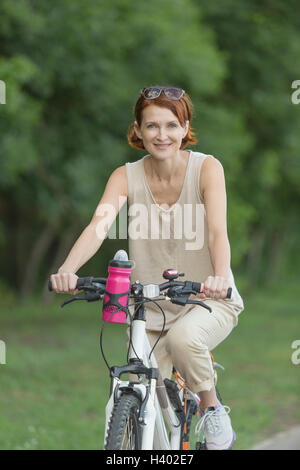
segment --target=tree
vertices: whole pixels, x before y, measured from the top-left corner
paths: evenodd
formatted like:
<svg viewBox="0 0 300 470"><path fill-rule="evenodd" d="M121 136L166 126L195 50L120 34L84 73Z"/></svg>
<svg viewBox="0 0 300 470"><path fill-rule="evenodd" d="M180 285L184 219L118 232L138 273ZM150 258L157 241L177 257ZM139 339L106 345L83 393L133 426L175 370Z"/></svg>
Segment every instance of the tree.
<svg viewBox="0 0 300 470"><path fill-rule="evenodd" d="M196 128L202 120L201 114L208 113L208 104L200 105L205 97L209 98L217 94L225 74L224 62L216 48L213 36L207 26L198 27L201 18L191 1L142 2L134 3L128 0L102 1L57 0L52 2L24 1L13 3L3 0L0 9L3 26L1 34L1 72L7 70L5 78L9 92L7 107L1 109L1 134L5 137L1 144L0 155L5 162L0 181L3 220L6 226L3 237L8 248L3 253L2 275L21 290L24 296L32 292L40 276L43 280L49 273L49 264L60 257L71 241L70 232L78 235L89 220L100 198L109 175L116 167L141 157L127 145L126 131L133 118L132 108L142 86L157 83L176 84L188 90L198 111L195 122ZM235 120L226 110L219 109L220 119L224 117L236 127ZM8 66L16 63L23 67L23 75ZM19 128L21 139L15 139ZM13 93L15 104L9 99Z"/></svg>
<svg viewBox="0 0 300 470"><path fill-rule="evenodd" d="M275 280L286 263L285 257L289 259L290 266L295 263L295 233L300 229L297 215L299 202L300 162L299 155L300 143L297 137L300 121L299 108L291 103L291 84L298 76L298 59L300 52L299 29L299 4L293 0L285 2L277 1L249 1L239 2L232 0L225 3L218 0L209 4L201 0L195 0L195 3L203 13L205 24L210 26L215 33L219 49L226 57L229 73L225 81L221 98L223 104L236 111L245 124L246 131L252 140L252 144L244 155L239 166L239 176L236 180L235 193L246 205L251 207L252 220L249 232L249 250L245 260L251 282L260 281ZM234 219L234 224L238 224L238 220Z"/></svg>

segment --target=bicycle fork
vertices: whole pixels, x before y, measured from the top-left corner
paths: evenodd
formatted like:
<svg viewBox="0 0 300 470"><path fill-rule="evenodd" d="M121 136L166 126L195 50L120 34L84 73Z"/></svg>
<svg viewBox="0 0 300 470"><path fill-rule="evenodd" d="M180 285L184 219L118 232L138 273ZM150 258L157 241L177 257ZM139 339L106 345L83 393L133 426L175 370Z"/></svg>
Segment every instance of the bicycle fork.
<svg viewBox="0 0 300 470"><path fill-rule="evenodd" d="M161 378L159 374L156 361L154 355L151 356L151 364L149 358L150 350L150 345L145 330L145 321L136 319L132 322L134 323L132 337L129 354L129 364L121 367L111 367L111 386L110 397L105 410L106 420L105 429L104 446L106 442L108 426L115 402L119 399L122 393L131 393L135 394L139 397L141 404L138 418L142 434L142 442L141 446L142 450L163 449L180 449L181 435L181 423L171 405ZM120 380L120 376L125 373L139 375L141 381L137 382L124 381ZM163 415L171 432L171 439L169 440L167 431L164 422Z"/></svg>

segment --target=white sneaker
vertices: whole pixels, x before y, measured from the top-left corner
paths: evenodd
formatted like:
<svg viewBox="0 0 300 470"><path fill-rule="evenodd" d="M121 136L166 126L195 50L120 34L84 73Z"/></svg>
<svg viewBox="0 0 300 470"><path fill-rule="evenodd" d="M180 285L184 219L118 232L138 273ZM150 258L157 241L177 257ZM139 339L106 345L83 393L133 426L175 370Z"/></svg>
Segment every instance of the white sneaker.
<svg viewBox="0 0 300 470"><path fill-rule="evenodd" d="M236 436L232 428L230 419L228 415L230 411L230 407L221 405L214 407L208 407L203 413L201 410L201 417L196 426L195 432L198 436L200 442L201 431L204 434L207 450L228 450L232 449Z"/></svg>

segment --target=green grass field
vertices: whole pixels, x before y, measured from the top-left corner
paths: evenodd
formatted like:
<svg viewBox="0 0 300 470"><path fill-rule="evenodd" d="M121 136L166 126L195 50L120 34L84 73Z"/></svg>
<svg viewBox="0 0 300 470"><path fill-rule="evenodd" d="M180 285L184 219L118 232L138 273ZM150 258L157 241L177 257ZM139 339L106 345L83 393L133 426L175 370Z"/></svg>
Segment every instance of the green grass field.
<svg viewBox="0 0 300 470"><path fill-rule="evenodd" d="M6 344L6 365L0 365L0 449L102 449L105 418L105 405L108 399L109 387L108 370L100 354L99 333L102 324L99 304L79 302L60 308L65 296L56 296L55 302L46 308L32 302L22 306L2 307L0 337ZM245 299L245 311L241 314L238 326L225 341L213 351L216 361L227 369L218 373L220 390L224 404L231 406L231 417L237 436L235 449L246 449L270 435L300 423L300 365L294 365L291 360L293 340L300 339L300 328L296 288L291 287L280 290L275 289L253 294ZM108 324L104 330L104 351L110 365L120 365L126 362L125 339L125 325Z"/></svg>

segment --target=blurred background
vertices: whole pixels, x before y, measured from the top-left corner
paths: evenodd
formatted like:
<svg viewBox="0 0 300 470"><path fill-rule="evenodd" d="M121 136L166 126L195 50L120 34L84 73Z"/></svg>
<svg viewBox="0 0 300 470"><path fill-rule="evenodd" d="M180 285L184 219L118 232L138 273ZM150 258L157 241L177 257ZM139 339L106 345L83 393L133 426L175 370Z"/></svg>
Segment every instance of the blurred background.
<svg viewBox="0 0 300 470"><path fill-rule="evenodd" d="M212 154L222 162L225 172L228 201L228 227L232 256L232 268L245 305L238 327L212 354L227 369L219 374L220 391L224 402L232 408L231 415L237 437L235 449L245 449L278 431L300 423L300 368L291 343L300 339L298 286L299 264L298 248L300 187L300 107L292 83L300 78L300 5L296 0L234 0L207 2L203 0L158 0L135 2L131 0L43 0L2 0L0 6L0 79L5 85L5 96L0 105L0 339L6 347L0 368L0 449L98 449L103 447L104 411L109 391L109 374L99 350L99 334L101 326L101 305L77 302L61 309L60 304L68 296L47 293L47 280L61 265L74 243L90 220L102 194L109 175L117 167L140 158L146 153L129 147L125 134L133 118L133 108L141 87L158 84L182 87L189 93L195 107L192 125L198 138L194 151ZM98 253L78 271L78 275L106 276L108 262L119 248L127 249L127 241L106 239ZM120 365L126 361L124 326L109 324L104 329L104 350L110 365Z"/></svg>

